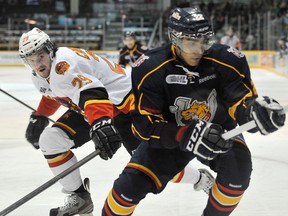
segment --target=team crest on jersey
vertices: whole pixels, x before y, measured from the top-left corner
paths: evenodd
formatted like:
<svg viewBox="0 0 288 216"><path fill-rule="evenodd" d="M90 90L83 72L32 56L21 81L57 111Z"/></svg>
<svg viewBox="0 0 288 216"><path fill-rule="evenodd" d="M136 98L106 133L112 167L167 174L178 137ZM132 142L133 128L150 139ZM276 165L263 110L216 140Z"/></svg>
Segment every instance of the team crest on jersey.
<svg viewBox="0 0 288 216"><path fill-rule="evenodd" d="M245 56L245 55L238 50L232 47L230 47L226 50L229 52L230 52L236 56L236 57L241 58Z"/></svg>
<svg viewBox="0 0 288 216"><path fill-rule="evenodd" d="M134 62L134 67L138 67L139 66L147 59L149 59L149 57L143 54Z"/></svg>
<svg viewBox="0 0 288 216"><path fill-rule="evenodd" d="M60 61L62 62L58 62L55 67L55 70L57 74L62 75L70 68L70 64L69 63L65 61Z"/></svg>
<svg viewBox="0 0 288 216"><path fill-rule="evenodd" d="M217 103L216 96L217 94L215 89L213 89L209 95L206 101L192 100L191 98L183 97L178 97L175 99L174 106L170 106L170 112L174 114L175 114L175 119L177 123L178 126L183 126L188 124L194 119L200 119L208 122L213 120L214 117L217 109Z"/></svg>

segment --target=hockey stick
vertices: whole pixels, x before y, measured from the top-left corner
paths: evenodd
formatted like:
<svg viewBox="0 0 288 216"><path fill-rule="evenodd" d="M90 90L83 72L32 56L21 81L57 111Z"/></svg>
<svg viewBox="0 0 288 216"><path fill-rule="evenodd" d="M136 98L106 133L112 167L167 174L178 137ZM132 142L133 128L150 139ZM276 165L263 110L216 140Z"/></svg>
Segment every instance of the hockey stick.
<svg viewBox="0 0 288 216"><path fill-rule="evenodd" d="M11 212L34 197L42 192L54 184L62 178L66 176L89 161L98 155L99 155L100 151L98 150L96 150L88 155L78 162L62 172L39 187L34 190L28 194L0 212L0 216L4 216Z"/></svg>
<svg viewBox="0 0 288 216"><path fill-rule="evenodd" d="M23 105L27 107L33 111L37 111L35 109L23 102L18 99L7 92L3 90L0 88L0 91L12 98L17 101ZM49 118L47 119L49 120L54 123L55 123L55 121Z"/></svg>
<svg viewBox="0 0 288 216"><path fill-rule="evenodd" d="M246 123L238 127L227 132L222 135L222 137L226 140L227 140L235 136L244 132L245 131L247 131L256 127L256 124L254 120L251 121ZM283 114L287 112L288 112L288 105L286 106L284 106L283 111L281 114L283 113Z"/></svg>
<svg viewBox="0 0 288 216"><path fill-rule="evenodd" d="M36 189L17 201L0 212L0 216L4 216L11 212L34 197L42 192L54 184L62 178L66 176L73 171L92 159L98 155L99 155L100 151L96 150L97 151L93 152L72 166L56 176ZM257 126L254 120L253 120L249 122L240 126L239 127L227 132L222 135L225 140L229 139L247 130L249 130ZM288 110L288 106L284 106L283 113L286 113Z"/></svg>

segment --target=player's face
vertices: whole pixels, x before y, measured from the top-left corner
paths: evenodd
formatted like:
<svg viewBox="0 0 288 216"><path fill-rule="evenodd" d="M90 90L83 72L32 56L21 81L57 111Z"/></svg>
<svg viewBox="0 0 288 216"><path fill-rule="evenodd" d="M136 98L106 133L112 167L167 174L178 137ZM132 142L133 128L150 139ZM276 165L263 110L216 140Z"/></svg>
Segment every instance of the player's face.
<svg viewBox="0 0 288 216"><path fill-rule="evenodd" d="M126 37L123 41L126 46L130 49L132 49L134 47L135 43L135 39L132 37Z"/></svg>
<svg viewBox="0 0 288 216"><path fill-rule="evenodd" d="M203 55L203 54L207 49L207 45L202 38L198 39L191 39L183 38L181 42L181 44L178 49L179 49L180 52L177 52L181 55L180 56L188 65L193 66L197 66L199 63Z"/></svg>
<svg viewBox="0 0 288 216"><path fill-rule="evenodd" d="M51 59L48 53L44 50L40 50L40 51L31 56L26 58L27 62L30 66L37 74L43 78L48 78L50 74L51 64Z"/></svg>

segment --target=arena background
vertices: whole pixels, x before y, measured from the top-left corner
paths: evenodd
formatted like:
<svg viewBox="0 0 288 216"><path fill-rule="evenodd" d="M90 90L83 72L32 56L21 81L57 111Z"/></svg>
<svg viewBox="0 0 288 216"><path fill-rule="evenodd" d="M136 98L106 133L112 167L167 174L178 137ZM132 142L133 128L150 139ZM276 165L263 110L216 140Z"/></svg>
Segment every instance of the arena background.
<svg viewBox="0 0 288 216"><path fill-rule="evenodd" d="M251 67L251 74L260 95L268 95L276 99L284 105L288 105L288 59L287 50L280 50L280 42L287 41L288 17L287 8L287 0L213 0L202 1L190 0L186 1L164 0L0 0L0 88L32 107L37 108L41 96L35 89L31 82L29 72L22 64L18 56L18 41L22 33L27 31L36 26L46 31L59 46L77 47L94 50L98 54L106 57L116 62L118 58L118 52L121 45L121 34L126 31L136 31L141 42L152 48L159 46L167 42L167 17L172 7L179 6L183 7L197 5L209 13L218 40L224 35L228 26L233 26L236 30L242 44L243 51ZM32 111L14 99L0 92L0 211L9 206L49 180L53 177L41 152L35 150L25 139L25 131ZM288 209L287 202L288 198L287 151L288 125L270 136L253 135L244 133L247 142L251 150L254 168L249 189L243 198L233 216L282 216L287 215ZM169 184L166 190L157 196L149 195L137 208L134 215L139 216L163 215L172 216L200 216L208 197L202 192L194 192L191 185ZM111 187L114 180L128 161L130 157L122 147L112 160L104 161L97 157L82 167L81 172L83 177L90 176L92 196L95 206L95 215L100 215L101 209L107 194ZM61 184L55 184L14 211L8 216L31 216L48 215L49 209L63 204L63 200L66 195L61 193ZM95 150L92 142L74 151L79 160ZM61 116L63 108L50 117L55 120ZM199 168L204 166L195 161Z"/></svg>
<svg viewBox="0 0 288 216"><path fill-rule="evenodd" d="M216 43L223 36L229 27L233 27L242 44L242 49L252 67L265 67L284 75L288 75L288 52L287 47L280 56L280 46L283 42L287 44L288 20L288 5L287 0L256 0L252 1L242 0L120 0L0 0L1 7L0 24L0 51L0 66L9 66L22 65L17 56L18 42L22 33L36 26L48 33L53 41L59 46L78 47L93 50L117 62L118 51L122 45L121 35L126 31L135 31L138 35L137 39L150 48L159 46L167 42L167 18L172 8L176 7L198 6L209 15L214 28Z"/></svg>

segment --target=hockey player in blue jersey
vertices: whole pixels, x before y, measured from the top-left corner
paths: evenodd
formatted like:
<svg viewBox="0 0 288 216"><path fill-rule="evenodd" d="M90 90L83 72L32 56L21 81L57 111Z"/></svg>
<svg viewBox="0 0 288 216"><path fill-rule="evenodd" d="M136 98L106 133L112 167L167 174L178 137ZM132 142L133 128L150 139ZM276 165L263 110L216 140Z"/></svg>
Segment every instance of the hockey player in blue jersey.
<svg viewBox="0 0 288 216"><path fill-rule="evenodd" d="M245 56L239 51L226 45L214 44L212 40L213 33L211 25L207 16L197 8L175 8L169 17L168 32L169 38L171 43L147 52L138 59L132 72L132 87L135 98L135 109L132 113L133 121L133 131L142 141L130 161L116 180L111 191L108 195L102 210L102 216L125 216L132 215L139 202L149 193L159 194L173 176L186 166L189 161L197 159L208 166L217 173L216 181L210 191L208 200L202 216L227 216L231 214L239 203L249 185L252 168L251 154L242 134L236 136L228 140L224 140L221 134L251 120L255 120L257 127L248 132L257 132L266 135L276 131L284 125L286 115L281 113L283 107L275 100L267 96L259 97L251 78L250 70ZM193 202L193 200L180 200L177 202Z"/></svg>
<svg viewBox="0 0 288 216"><path fill-rule="evenodd" d="M119 57L118 62L124 68L128 66L132 67L135 65L134 64L139 57L148 50L148 47L147 47L143 45L138 41L136 39L136 33L134 32L128 31L123 34L123 40L124 46L120 49L119 53Z"/></svg>

